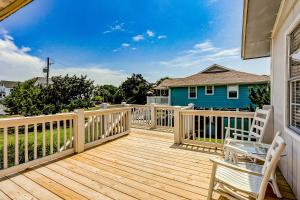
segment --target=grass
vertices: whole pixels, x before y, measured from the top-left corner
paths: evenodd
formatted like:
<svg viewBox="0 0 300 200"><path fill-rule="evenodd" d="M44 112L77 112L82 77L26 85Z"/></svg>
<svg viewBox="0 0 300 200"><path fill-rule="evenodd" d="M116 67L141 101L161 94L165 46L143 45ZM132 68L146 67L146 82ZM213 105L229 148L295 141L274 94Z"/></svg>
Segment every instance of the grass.
<svg viewBox="0 0 300 200"><path fill-rule="evenodd" d="M8 136L8 163L9 167L14 165L15 153L15 134L13 133L9 133ZM25 153L24 142L25 136L20 129L19 138L19 163L24 163L25 161ZM33 160L34 158L34 132L29 130L28 135L28 148L29 160ZM41 158L43 154L42 146L43 142L43 136L42 131L38 129L37 136L37 150L38 158ZM46 155L50 155L50 129L46 129L45 133L46 147ZM57 128L53 128L53 153L57 153L57 139L58 135ZM4 134L0 133L0 170L3 166L3 135ZM60 130L60 148L63 147L64 143L64 128L62 127L58 130ZM68 127L66 130L66 140L67 142L70 138L70 130Z"/></svg>

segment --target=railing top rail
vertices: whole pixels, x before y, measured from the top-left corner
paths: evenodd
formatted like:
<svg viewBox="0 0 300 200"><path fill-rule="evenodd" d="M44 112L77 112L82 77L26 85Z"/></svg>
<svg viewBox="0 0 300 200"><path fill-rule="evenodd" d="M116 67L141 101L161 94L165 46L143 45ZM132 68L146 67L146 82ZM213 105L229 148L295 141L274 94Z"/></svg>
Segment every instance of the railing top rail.
<svg viewBox="0 0 300 200"><path fill-rule="evenodd" d="M124 107L120 108L112 108L97 110L90 111L86 111L84 112L84 116L87 117L96 115L107 114L116 112L129 111L133 108L131 107Z"/></svg>
<svg viewBox="0 0 300 200"><path fill-rule="evenodd" d="M134 104L130 104L131 107L139 108L150 107L151 107L151 105L147 105L146 103L146 105Z"/></svg>
<svg viewBox="0 0 300 200"><path fill-rule="evenodd" d="M216 116L233 117L252 117L254 116L254 112L249 112L231 111L225 111L207 110L180 110L180 113L184 115L199 115L212 116Z"/></svg>
<svg viewBox="0 0 300 200"><path fill-rule="evenodd" d="M32 124L43 123L54 121L62 120L73 119L77 116L76 115L75 113L58 113L60 114L50 115L45 115L26 117L20 117L8 118L0 119L0 128L9 127L20 126L28 124Z"/></svg>
<svg viewBox="0 0 300 200"><path fill-rule="evenodd" d="M163 105L155 105L155 108L164 109L175 109L176 107L175 106Z"/></svg>

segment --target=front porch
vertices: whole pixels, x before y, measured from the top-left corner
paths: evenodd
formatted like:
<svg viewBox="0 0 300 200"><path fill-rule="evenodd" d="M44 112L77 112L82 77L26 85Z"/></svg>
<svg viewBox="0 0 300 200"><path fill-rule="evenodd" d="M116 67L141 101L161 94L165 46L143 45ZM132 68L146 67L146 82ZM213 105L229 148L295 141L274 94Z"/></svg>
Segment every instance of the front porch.
<svg viewBox="0 0 300 200"><path fill-rule="evenodd" d="M170 133L144 130L140 129L132 129L131 133L118 139L96 147L76 155L70 156L57 161L30 169L21 173L3 178L0 184L0 195L1 199L107 199L167 199L206 199L207 195L211 171L211 165L209 158L219 156L219 151L214 149L185 145L174 145L174 136ZM278 184L285 199L295 199L292 192L280 173L278 171ZM269 187L265 199L277 199ZM214 195L215 200L219 198L219 195Z"/></svg>

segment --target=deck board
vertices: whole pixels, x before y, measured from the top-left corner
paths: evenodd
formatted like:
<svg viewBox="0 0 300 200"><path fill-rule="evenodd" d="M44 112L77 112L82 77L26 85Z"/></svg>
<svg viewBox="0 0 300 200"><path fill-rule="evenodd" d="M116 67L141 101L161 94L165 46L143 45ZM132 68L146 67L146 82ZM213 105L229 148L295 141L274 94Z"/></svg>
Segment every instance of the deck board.
<svg viewBox="0 0 300 200"><path fill-rule="evenodd" d="M187 200L206 199L212 166L209 160L212 157L219 157L220 153L218 150L186 145L177 146L173 144L173 134L166 132L158 132L133 129L133 132L129 135L96 147L79 154L64 158L60 160L34 168L18 174L1 179L0 184L0 199L102 199L107 200L111 199L134 200L134 199L165 200ZM294 195L281 174L278 173L278 184L285 199L295 199ZM267 191L266 199L276 199L269 187ZM215 199L219 198L218 194L214 194Z"/></svg>

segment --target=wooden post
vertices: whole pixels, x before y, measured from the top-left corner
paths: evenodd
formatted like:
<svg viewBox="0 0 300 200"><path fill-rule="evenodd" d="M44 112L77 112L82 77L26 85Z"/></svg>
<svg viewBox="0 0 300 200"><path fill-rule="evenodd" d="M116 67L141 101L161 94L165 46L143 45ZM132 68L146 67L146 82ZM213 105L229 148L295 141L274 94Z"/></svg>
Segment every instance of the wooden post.
<svg viewBox="0 0 300 200"><path fill-rule="evenodd" d="M271 144L274 138L274 113L273 106L271 105L264 105L263 108L263 110L271 110L271 111L268 123L266 129L266 131L264 135L263 141L264 143L268 143Z"/></svg>
<svg viewBox="0 0 300 200"><path fill-rule="evenodd" d="M174 106L174 143L179 145L180 144L182 143L181 131L180 130L181 125L180 114L181 107L179 106Z"/></svg>
<svg viewBox="0 0 300 200"><path fill-rule="evenodd" d="M76 153L80 153L84 151L85 137L85 125L84 110L82 109L77 109L79 110L75 110L75 112L77 115L76 119L75 120L74 126L75 128L74 132L75 142L75 151Z"/></svg>
<svg viewBox="0 0 300 200"><path fill-rule="evenodd" d="M157 123L156 114L155 104L156 105L155 103L151 103L151 128L154 129L156 128L156 121Z"/></svg>

